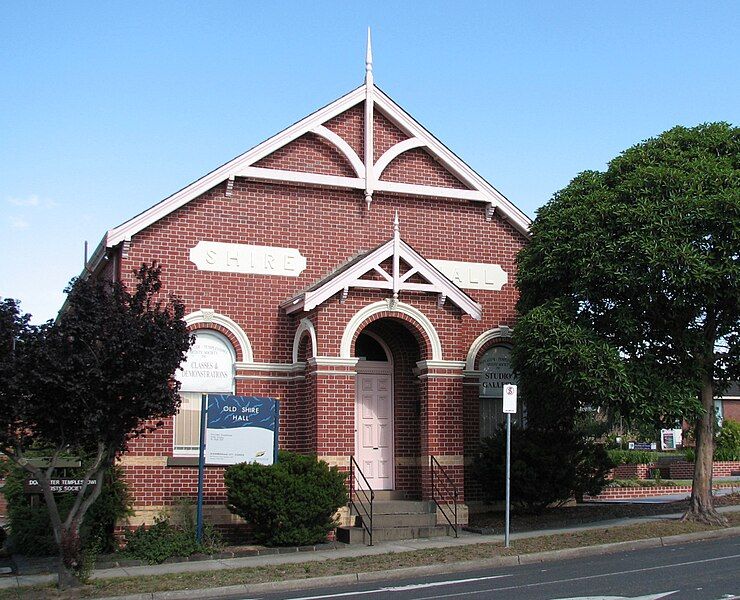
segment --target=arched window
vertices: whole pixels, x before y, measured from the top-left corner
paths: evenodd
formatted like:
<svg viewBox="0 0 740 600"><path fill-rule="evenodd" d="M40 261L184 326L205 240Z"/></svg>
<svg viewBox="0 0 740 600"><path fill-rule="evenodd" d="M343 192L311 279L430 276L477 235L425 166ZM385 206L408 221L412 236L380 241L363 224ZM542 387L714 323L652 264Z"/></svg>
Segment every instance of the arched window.
<svg viewBox="0 0 740 600"><path fill-rule="evenodd" d="M233 347L227 338L219 333L211 330L199 330L194 333L195 341L176 375L181 383L180 394L182 401L180 409L174 420L174 454L181 456L197 455L199 450L201 394L214 393L234 393L235 353Z"/></svg>
<svg viewBox="0 0 740 600"><path fill-rule="evenodd" d="M480 373L479 379L480 419L480 438L488 437L494 434L499 425L505 422L505 417L503 413L503 385L516 383L511 369L511 347L504 345L495 345L483 353L479 361L478 369ZM512 416L512 421L523 415L523 408L520 401L517 414Z"/></svg>

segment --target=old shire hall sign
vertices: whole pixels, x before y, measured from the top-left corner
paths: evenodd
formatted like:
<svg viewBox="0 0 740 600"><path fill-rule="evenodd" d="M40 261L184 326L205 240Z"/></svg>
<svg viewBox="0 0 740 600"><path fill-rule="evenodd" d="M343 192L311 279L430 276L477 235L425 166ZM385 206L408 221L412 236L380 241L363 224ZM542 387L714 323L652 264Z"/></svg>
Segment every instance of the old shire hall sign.
<svg viewBox="0 0 740 600"><path fill-rule="evenodd" d="M307 266L307 261L298 249L204 241L199 241L197 245L190 249L189 258L199 270L281 276L298 277ZM500 290L508 281L508 275L500 265L431 259L430 263L461 289Z"/></svg>

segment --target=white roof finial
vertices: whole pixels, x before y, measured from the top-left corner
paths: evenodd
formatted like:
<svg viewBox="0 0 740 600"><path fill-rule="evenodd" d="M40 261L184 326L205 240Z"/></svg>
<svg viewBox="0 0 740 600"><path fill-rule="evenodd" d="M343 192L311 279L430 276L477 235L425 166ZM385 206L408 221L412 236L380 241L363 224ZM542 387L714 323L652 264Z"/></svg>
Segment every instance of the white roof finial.
<svg viewBox="0 0 740 600"><path fill-rule="evenodd" d="M372 77L372 51L371 32L370 27L368 27L367 36L366 61L366 77Z"/></svg>
<svg viewBox="0 0 740 600"><path fill-rule="evenodd" d="M398 211L396 208L393 226L394 234L394 236L400 234L400 227Z"/></svg>

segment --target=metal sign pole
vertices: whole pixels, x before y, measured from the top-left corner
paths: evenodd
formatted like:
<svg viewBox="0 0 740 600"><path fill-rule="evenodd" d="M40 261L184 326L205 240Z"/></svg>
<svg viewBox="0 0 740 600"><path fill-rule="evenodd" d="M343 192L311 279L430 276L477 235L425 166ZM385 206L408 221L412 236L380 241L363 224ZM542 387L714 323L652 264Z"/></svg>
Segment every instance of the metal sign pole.
<svg viewBox="0 0 740 600"><path fill-rule="evenodd" d="M511 441L511 414L517 413L517 398L518 392L516 384L504 384L502 391L502 408L507 417L506 426L506 489L505 512L505 546L507 549L510 545L510 475Z"/></svg>
<svg viewBox="0 0 740 600"><path fill-rule="evenodd" d="M505 524L505 546L506 548L510 547L510 463L511 441L511 413L507 413L507 421L506 452L506 479Z"/></svg>
<svg viewBox="0 0 740 600"><path fill-rule="evenodd" d="M207 411L207 395L203 394L201 400L201 416L200 431L198 483L196 519L196 542L200 543L202 539L203 525L203 510L204 480L205 446L206 425Z"/></svg>

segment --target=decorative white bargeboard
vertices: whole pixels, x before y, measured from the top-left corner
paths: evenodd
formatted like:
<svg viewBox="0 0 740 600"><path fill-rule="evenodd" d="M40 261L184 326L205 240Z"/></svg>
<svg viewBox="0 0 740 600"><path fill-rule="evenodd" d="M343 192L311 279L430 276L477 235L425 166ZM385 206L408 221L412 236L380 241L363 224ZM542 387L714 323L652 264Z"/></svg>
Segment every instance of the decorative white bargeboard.
<svg viewBox="0 0 740 600"><path fill-rule="evenodd" d="M197 245L189 250L189 258L199 270L225 272L288 276L297 277L306 267L306 258L300 254L299 249L203 241L199 241Z"/></svg>
<svg viewBox="0 0 740 600"><path fill-rule="evenodd" d="M499 291L508 281L508 275L500 265L494 264L478 263L430 259L429 262L459 287L465 289L490 290Z"/></svg>

